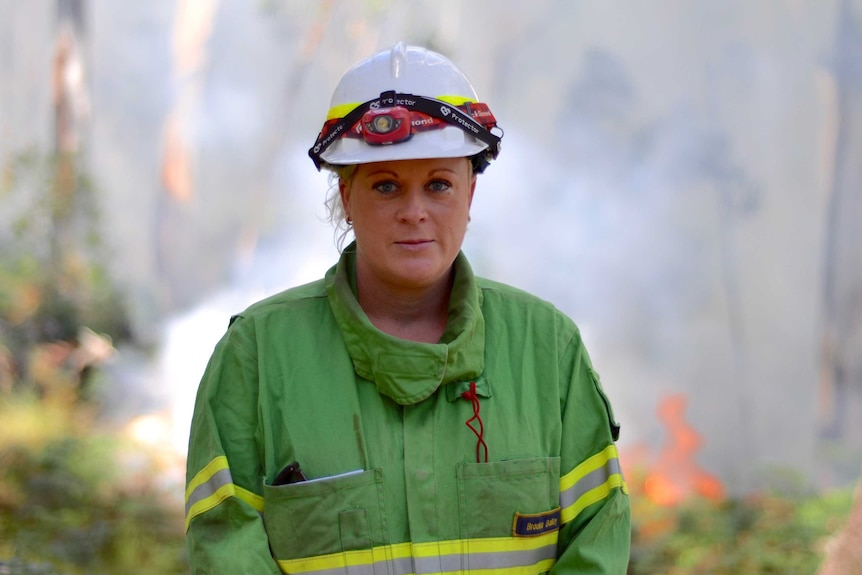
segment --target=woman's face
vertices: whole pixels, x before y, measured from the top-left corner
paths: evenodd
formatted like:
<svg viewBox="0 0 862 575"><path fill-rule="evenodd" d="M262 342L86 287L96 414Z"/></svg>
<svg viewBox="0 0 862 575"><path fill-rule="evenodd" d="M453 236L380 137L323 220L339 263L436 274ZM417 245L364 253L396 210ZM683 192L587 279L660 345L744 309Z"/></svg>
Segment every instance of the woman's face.
<svg viewBox="0 0 862 575"><path fill-rule="evenodd" d="M466 158L443 158L378 162L359 165L349 182L340 184L340 192L347 216L352 220L357 246L357 273L363 290L375 285L394 291L414 291L439 286L439 282L448 281L448 272L461 247L466 231L475 184L475 177Z"/></svg>

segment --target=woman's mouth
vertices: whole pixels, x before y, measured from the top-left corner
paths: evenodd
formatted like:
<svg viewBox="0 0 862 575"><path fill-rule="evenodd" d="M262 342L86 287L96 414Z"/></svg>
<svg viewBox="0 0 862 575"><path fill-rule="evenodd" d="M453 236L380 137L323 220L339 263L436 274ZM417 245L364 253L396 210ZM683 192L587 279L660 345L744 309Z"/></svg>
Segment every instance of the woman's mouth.
<svg viewBox="0 0 862 575"><path fill-rule="evenodd" d="M396 244L402 247L409 249L416 249L424 247L432 243L432 240L428 239L408 239L406 240L401 240L396 242Z"/></svg>

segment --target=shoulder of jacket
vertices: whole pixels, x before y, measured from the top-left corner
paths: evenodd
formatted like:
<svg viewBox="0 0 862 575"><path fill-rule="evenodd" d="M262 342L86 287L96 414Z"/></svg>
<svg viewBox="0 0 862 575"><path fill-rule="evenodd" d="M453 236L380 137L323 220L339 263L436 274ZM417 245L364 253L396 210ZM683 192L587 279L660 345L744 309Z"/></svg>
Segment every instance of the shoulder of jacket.
<svg viewBox="0 0 862 575"><path fill-rule="evenodd" d="M551 320L561 326L565 326L565 330L578 334L579 330L574 321L551 302L520 288L507 284L485 278L477 277L477 282L482 294L483 300L488 307L486 311L495 310L499 307L524 310L529 310L531 314L538 314L546 320Z"/></svg>
<svg viewBox="0 0 862 575"><path fill-rule="evenodd" d="M520 288L507 284L481 277L477 277L477 282L484 298L491 296L514 303L541 308L545 308L558 314L563 315L554 304L542 298Z"/></svg>
<svg viewBox="0 0 862 575"><path fill-rule="evenodd" d="M241 312L233 315L230 319L231 326L235 321L245 318L262 317L275 313L281 313L290 309L306 305L317 300L326 300L325 284L323 278L309 283L287 289L254 303Z"/></svg>

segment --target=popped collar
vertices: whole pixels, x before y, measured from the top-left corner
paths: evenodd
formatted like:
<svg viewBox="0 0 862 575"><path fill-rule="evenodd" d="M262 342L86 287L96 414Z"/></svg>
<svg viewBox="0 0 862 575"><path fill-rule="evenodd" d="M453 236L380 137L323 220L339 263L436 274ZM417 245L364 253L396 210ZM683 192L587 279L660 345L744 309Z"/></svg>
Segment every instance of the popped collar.
<svg viewBox="0 0 862 575"><path fill-rule="evenodd" d="M463 253L459 253L454 262L454 282L450 298L447 327L439 343L424 343L405 340L388 335L375 327L361 308L355 294L355 272L356 256L354 243L347 247L337 265L328 271L325 278L326 294L357 374L375 384L379 392L402 405L415 404L428 398L442 385L480 378L484 370L485 324L481 309L482 293L477 284L471 267Z"/></svg>

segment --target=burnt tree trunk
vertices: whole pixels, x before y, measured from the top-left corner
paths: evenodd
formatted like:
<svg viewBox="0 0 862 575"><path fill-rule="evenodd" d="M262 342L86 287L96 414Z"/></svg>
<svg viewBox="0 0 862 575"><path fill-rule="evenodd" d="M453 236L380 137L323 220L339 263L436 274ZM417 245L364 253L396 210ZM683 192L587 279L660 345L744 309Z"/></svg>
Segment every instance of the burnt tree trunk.
<svg viewBox="0 0 862 575"><path fill-rule="evenodd" d="M83 56L84 18L84 0L57 0L51 76L51 96L53 127L52 181L48 191L49 223L44 279L44 320L40 325L40 338L47 340L69 340L74 338L78 321L75 300L80 281L77 271L80 267L76 251L76 232L80 235L81 224L76 225L76 213L80 212L80 176L79 172L81 129L87 106Z"/></svg>
<svg viewBox="0 0 862 575"><path fill-rule="evenodd" d="M53 208L51 258L52 268L57 269L62 268L64 247L70 244L69 229L78 178L77 159L80 139L79 126L84 97L82 51L80 45L84 33L83 16L83 0L57 0L57 24L55 36L52 76L52 97L53 107L55 168L52 204Z"/></svg>
<svg viewBox="0 0 862 575"><path fill-rule="evenodd" d="M862 224L862 113L862 0L840 0L836 57L835 61L838 96L838 127L833 184L828 211L825 263L824 308L824 374L826 397L823 437L849 447L848 460L862 452ZM859 468L854 466L849 473L856 473Z"/></svg>

